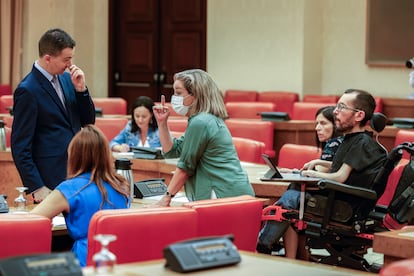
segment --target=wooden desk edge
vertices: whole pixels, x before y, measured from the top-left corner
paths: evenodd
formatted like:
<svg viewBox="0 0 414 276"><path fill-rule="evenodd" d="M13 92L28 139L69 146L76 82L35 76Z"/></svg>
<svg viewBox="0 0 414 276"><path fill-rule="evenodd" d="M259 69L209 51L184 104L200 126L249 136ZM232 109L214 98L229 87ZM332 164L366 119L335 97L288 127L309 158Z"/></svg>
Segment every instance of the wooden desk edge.
<svg viewBox="0 0 414 276"><path fill-rule="evenodd" d="M250 275L253 271L260 272L260 269L257 271L257 267L262 268L267 271L277 271L278 267L281 271L284 269L283 265L286 264L285 269L291 272L301 272L310 271L310 275L320 275L321 271L325 275L374 275L371 273L333 266L309 262L305 261L288 259L283 257L272 256L256 253L243 251L239 251L242 259L241 263L237 265L214 268L200 271L188 272L187 275L210 275L214 274L221 275L228 275L236 272L239 275ZM139 275L183 275L180 273L164 268L165 259L159 259L147 261L121 264L115 267L115 275L136 275L130 273L135 272ZM87 267L83 269L84 275L94 275L93 267ZM249 266L256 263L260 263L253 267Z"/></svg>
<svg viewBox="0 0 414 276"><path fill-rule="evenodd" d="M399 235L402 233L414 232L414 227L409 227L405 229L387 231L374 234L373 251L384 254L384 264L390 262L388 261L394 260L414 257L414 252L412 249L414 245L414 237Z"/></svg>

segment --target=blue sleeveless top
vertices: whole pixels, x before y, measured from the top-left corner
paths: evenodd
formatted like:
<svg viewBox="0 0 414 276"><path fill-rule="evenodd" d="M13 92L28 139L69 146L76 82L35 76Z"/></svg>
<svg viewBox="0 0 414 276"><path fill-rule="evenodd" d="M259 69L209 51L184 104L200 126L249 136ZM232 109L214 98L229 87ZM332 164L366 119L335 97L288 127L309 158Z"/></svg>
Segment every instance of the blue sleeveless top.
<svg viewBox="0 0 414 276"><path fill-rule="evenodd" d="M57 186L56 189L60 191L69 203L70 211L71 212L63 214L66 222L66 226L70 237L74 240L74 244L72 250L80 262L81 266L86 266L87 248L87 242L88 230L91 217L99 210L102 201L102 197L97 185L93 182L89 184L91 173L84 173L74 178L66 180ZM109 202L105 202L102 207L102 209L114 209L129 208L130 204L130 199L126 200L124 196L112 188L108 183L104 182L104 186L107 192Z"/></svg>

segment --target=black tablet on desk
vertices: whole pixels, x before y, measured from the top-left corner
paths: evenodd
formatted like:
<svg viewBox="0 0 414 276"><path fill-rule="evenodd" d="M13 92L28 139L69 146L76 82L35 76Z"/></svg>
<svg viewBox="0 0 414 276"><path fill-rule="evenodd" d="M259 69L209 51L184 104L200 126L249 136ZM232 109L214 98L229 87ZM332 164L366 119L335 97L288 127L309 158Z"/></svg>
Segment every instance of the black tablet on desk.
<svg viewBox="0 0 414 276"><path fill-rule="evenodd" d="M290 119L288 113L284 112L260 112L260 115L263 121L289 121Z"/></svg>
<svg viewBox="0 0 414 276"><path fill-rule="evenodd" d="M262 157L266 163L269 167L269 169L260 180L265 181L277 181L298 182L316 182L320 180L321 178L303 176L298 170L298 172L288 173L281 173L274 164L273 162L268 155L262 153Z"/></svg>

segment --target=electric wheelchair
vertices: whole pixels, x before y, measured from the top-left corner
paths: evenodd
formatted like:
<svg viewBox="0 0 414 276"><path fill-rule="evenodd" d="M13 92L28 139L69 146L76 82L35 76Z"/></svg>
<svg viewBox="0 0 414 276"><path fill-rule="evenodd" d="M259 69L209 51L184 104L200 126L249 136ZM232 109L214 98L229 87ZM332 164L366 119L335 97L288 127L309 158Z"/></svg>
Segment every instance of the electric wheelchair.
<svg viewBox="0 0 414 276"><path fill-rule="evenodd" d="M393 149L388 155L380 171L377 175L372 186L373 190L348 185L330 180L322 179L317 184L318 188L324 191L323 195L318 194L310 196L305 205L304 217L300 220L298 210L290 210L284 209L280 206L269 206L263 209L262 220L289 221L296 231L306 239L306 249L324 249L330 254L322 256L311 255L310 261L372 272L378 272L381 267L377 264L371 264L363 257L371 246L376 232L398 229L413 222L414 214L414 143L404 142ZM400 167L401 174L394 191L388 190L387 184L389 176L397 165ZM376 204L383 192L393 192L392 198L387 206ZM344 194L358 199L357 203L352 204L338 199L338 196ZM409 152L411 159L400 162L404 151ZM371 128L381 130L385 127L385 122L381 122L381 126L375 126L371 121Z"/></svg>

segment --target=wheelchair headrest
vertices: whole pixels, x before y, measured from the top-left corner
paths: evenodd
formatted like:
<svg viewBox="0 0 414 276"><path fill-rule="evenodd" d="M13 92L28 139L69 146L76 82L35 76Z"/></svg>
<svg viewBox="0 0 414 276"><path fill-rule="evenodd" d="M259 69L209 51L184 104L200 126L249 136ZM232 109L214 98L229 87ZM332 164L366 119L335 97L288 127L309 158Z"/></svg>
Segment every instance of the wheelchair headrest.
<svg viewBox="0 0 414 276"><path fill-rule="evenodd" d="M385 115L379 112L377 112L373 114L371 119L370 122L370 127L374 130L379 133L380 132L384 129L387 123L388 119Z"/></svg>

